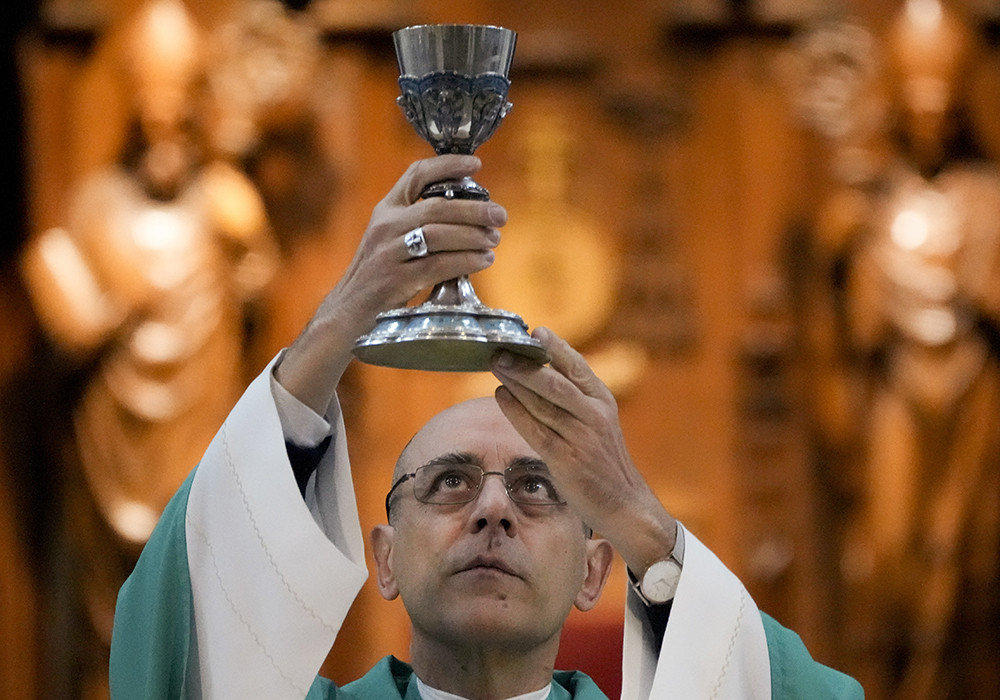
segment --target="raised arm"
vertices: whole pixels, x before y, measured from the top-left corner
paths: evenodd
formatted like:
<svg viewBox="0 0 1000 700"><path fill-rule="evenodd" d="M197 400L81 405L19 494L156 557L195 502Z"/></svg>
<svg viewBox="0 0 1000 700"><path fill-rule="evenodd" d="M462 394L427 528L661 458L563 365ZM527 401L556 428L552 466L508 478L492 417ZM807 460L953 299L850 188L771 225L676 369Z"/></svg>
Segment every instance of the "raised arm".
<svg viewBox="0 0 1000 700"><path fill-rule="evenodd" d="M498 228L506 222L507 212L496 203L435 198L419 201L419 193L429 183L475 174L481 165L477 157L448 155L416 162L410 167L385 198L375 208L365 234L347 271L324 300L313 318L285 355L276 373L277 380L294 396L321 415L332 400L335 388L351 359L350 351L357 338L374 327L377 313L404 305L420 291L444 280L483 270L493 263L493 249L499 241ZM419 258L411 257L402 241L405 233L422 226L430 255Z"/></svg>
<svg viewBox="0 0 1000 700"><path fill-rule="evenodd" d="M171 502L119 597L111 658L111 691L116 700L169 700L206 697L267 697L276 700L302 700L316 683L316 675L366 574L361 536L342 426L333 397L356 338L371 329L379 312L404 304L424 287L490 266L506 211L491 202L418 200L419 193L428 182L473 174L481 165L475 157L444 156L414 163L376 209L349 268L274 371L279 387L273 388L269 371L256 379L227 418L196 471ZM286 423L298 421L276 405L274 397L282 387L297 401L332 424L331 442L305 502L288 459ZM406 233L422 225L430 254L412 259L402 241Z"/></svg>
<svg viewBox="0 0 1000 700"><path fill-rule="evenodd" d="M683 571L671 606L648 607L630 592L626 613L622 700L681 697L768 698L775 700L860 700L864 695L856 681L812 660L798 636L759 612L741 582L691 533L684 531ZM558 482L560 492L585 521L614 546L637 577L651 564L665 559L674 551L675 538L682 530L638 471L625 444L614 397L577 352L548 329L536 329L534 334L551 354L551 365L542 367L510 355L499 356L492 369L503 385L496 390L496 401L515 428L546 462Z"/></svg>
<svg viewBox="0 0 1000 700"><path fill-rule="evenodd" d="M610 391L592 371L582 356L551 331L540 327L535 334L552 356L551 366L541 367L508 354L500 356L494 364L493 371L503 385L496 390L497 401L511 423L546 461L567 500L590 526L611 542L634 573L641 574L651 563L667 558L674 546L677 524L645 481L632 461L620 427L616 402Z"/></svg>

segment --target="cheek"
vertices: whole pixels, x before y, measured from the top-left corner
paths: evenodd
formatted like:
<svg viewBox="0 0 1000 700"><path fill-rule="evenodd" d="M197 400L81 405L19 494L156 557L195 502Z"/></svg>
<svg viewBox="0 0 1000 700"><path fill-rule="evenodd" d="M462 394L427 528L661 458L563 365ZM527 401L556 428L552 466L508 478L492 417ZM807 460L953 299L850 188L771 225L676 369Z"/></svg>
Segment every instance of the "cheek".
<svg viewBox="0 0 1000 700"><path fill-rule="evenodd" d="M397 537L392 551L390 560L393 571L402 592L408 591L433 585L437 579L437 572L441 567L441 560L447 549L446 539L442 536L443 528L424 523L406 523L401 532L397 529Z"/></svg>
<svg viewBox="0 0 1000 700"><path fill-rule="evenodd" d="M557 540L537 549L540 553L539 565L543 571L548 570L548 577L558 582L560 587L570 587L574 591L580 587L587 573L586 552L586 543L581 538L579 531L566 534Z"/></svg>
<svg viewBox="0 0 1000 700"><path fill-rule="evenodd" d="M393 570L398 579L406 579L418 574L426 564L429 557L425 553L426 549L410 538L400 538L394 546L391 559Z"/></svg>

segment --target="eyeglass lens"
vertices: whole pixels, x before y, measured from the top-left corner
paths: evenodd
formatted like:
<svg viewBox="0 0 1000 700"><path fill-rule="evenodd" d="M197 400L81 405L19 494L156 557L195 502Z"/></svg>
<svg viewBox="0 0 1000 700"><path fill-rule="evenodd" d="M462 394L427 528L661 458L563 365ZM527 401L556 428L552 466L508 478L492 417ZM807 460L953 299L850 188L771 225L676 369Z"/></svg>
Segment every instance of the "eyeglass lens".
<svg viewBox="0 0 1000 700"><path fill-rule="evenodd" d="M430 464L417 469L414 476L414 494L419 501L434 504L459 504L473 501L480 490L486 474L480 467L470 464ZM514 465L503 472L505 487L510 499L518 503L533 505L549 505L562 503L547 469L538 466Z"/></svg>

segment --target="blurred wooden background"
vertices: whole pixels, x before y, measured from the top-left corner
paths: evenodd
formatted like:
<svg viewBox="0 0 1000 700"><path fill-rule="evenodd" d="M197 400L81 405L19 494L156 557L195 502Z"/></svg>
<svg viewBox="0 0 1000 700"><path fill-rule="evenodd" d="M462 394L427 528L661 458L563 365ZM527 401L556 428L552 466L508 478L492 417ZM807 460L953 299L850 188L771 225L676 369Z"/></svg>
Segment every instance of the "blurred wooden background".
<svg viewBox="0 0 1000 700"><path fill-rule="evenodd" d="M804 244L832 183L829 148L797 119L786 65L797 33L822 19L851 17L879 32L902 7L896 0L641 0L623 5L589 0L491 1L312 0L289 8L319 26L321 64L301 115L265 129L264 147L239 161L263 195L282 257L264 296L245 356L248 379L293 338L346 266L372 207L413 159L430 155L399 112L391 30L414 22L496 23L519 31L510 96L515 108L480 154L485 164L479 179L511 213L494 269L474 281L486 303L520 312L530 325L550 325L576 344L616 392L633 457L668 507L742 578L761 608L800 633L817 659L857 674L859 649L843 610L838 524L849 505L832 481L816 446L811 357L806 344L800 290ZM9 10L4 77L10 113L21 116L20 132L4 137L5 229L0 238L0 398L0 698L87 697L89 656L63 530L72 526L58 496L69 481L59 461L81 368L67 368L40 328L18 272L18 259L29 236L64 222L74 183L117 158L130 116L117 67L121 30L139 0L52 0ZM484 377L414 373L354 365L343 396L364 529L382 520L381 504L396 454L424 420L449 403L493 388ZM369 585L358 600L325 669L336 681L352 680L387 652L406 658L407 623L400 603L386 604ZM583 665L614 695L620 633L625 574L620 561L599 609L570 619L564 661ZM969 104L985 127L1000 125L998 54L992 42L1000 4L976 3L976 30L986 42ZM241 12L241 1L186 0L192 14L207 32ZM997 697L987 672L980 697Z"/></svg>

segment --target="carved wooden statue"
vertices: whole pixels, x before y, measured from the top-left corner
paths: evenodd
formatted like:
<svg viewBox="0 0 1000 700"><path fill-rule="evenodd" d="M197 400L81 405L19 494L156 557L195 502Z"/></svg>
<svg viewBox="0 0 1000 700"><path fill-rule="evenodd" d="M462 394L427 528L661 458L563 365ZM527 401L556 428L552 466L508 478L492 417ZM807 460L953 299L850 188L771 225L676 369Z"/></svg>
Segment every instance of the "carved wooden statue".
<svg viewBox="0 0 1000 700"><path fill-rule="evenodd" d="M72 196L65 227L46 230L31 241L23 257L23 272L39 317L53 340L71 355L93 367L74 413L74 435L82 481L68 496L68 514L82 568L80 575L86 609L100 639L109 643L115 595L168 499L190 472L243 387L244 302L267 282L276 262L262 203L247 179L227 163L205 161L204 139L198 129L198 92L204 73L200 33L180 0L152 0L142 7L129 29L126 60L135 112L135 125L118 162L82 181Z"/></svg>
<svg viewBox="0 0 1000 700"><path fill-rule="evenodd" d="M822 212L813 249L827 285L813 296L809 333L815 358L824 370L817 381L817 412L831 460L838 463L851 499L840 564L845 583L844 647L850 651L846 669L858 675L871 699L988 698L998 697L998 545L1000 501L1000 344L1000 168L971 149L958 112L965 77L975 55L974 31L953 9L937 0L908 0L882 42L891 92L878 91L876 52L858 41L857 28L847 30L857 52L831 62L855 69L838 84L843 94L867 94L866 100L831 99L822 104L844 104L842 127L824 129L833 142L841 183ZM878 98L888 95L896 108L894 130L878 120L887 114Z"/></svg>

